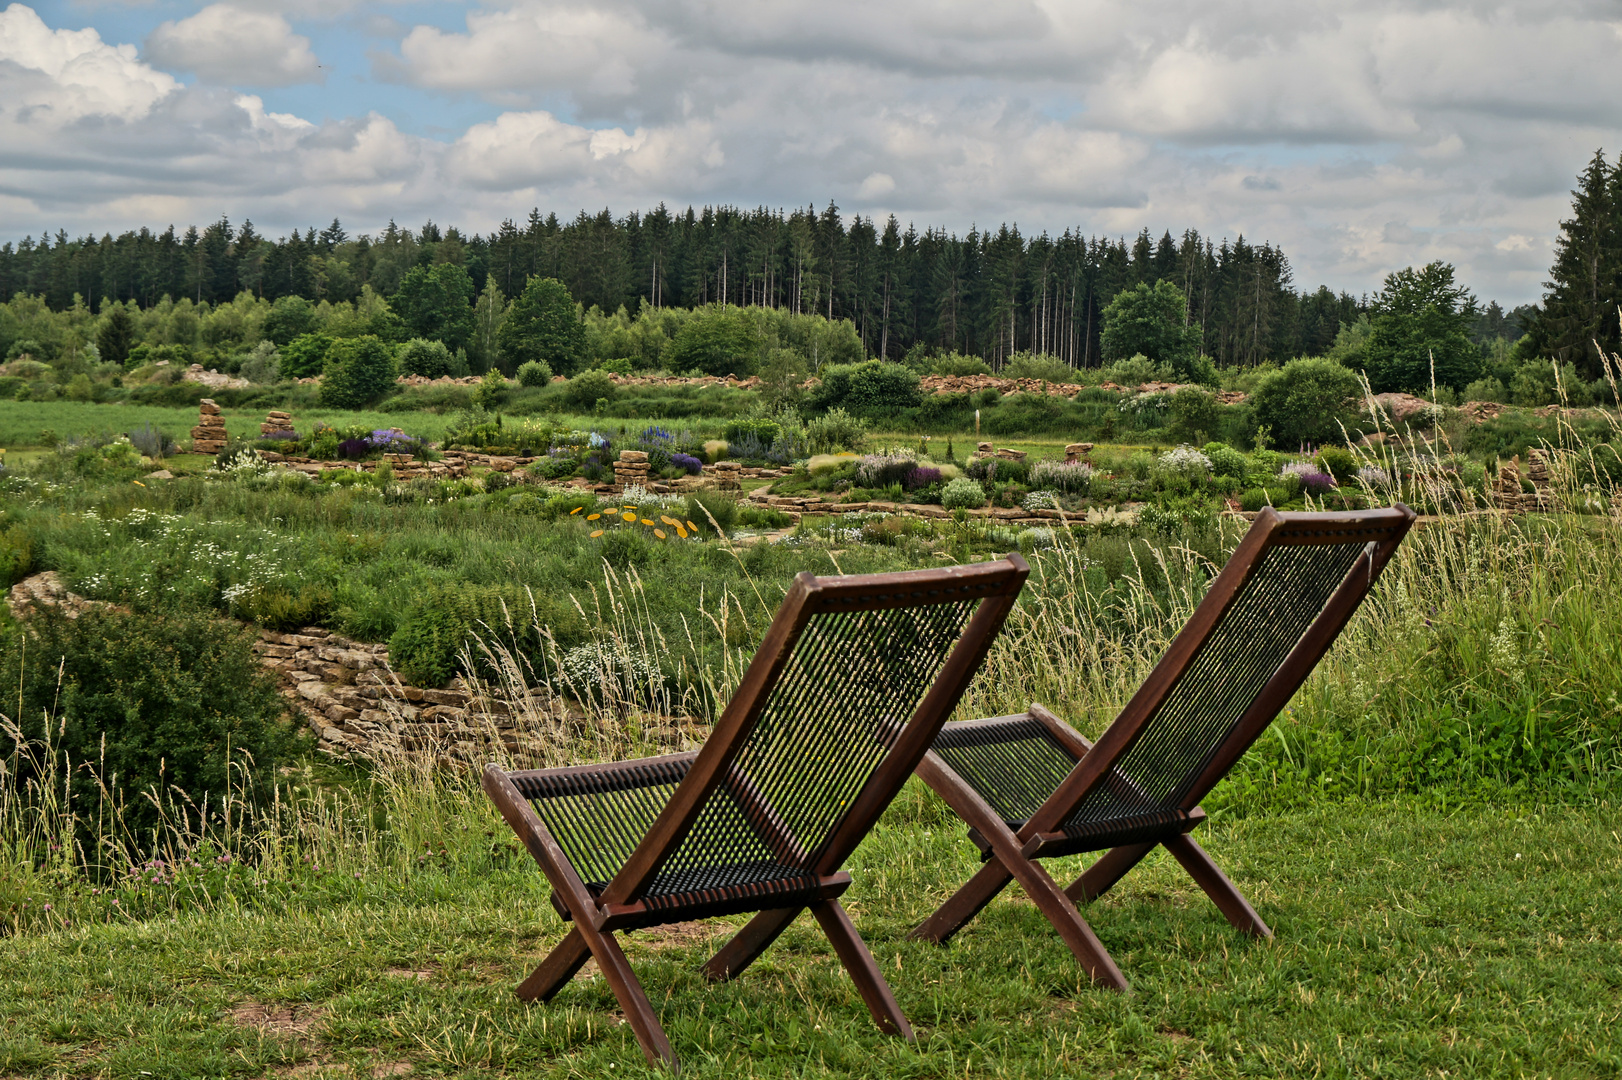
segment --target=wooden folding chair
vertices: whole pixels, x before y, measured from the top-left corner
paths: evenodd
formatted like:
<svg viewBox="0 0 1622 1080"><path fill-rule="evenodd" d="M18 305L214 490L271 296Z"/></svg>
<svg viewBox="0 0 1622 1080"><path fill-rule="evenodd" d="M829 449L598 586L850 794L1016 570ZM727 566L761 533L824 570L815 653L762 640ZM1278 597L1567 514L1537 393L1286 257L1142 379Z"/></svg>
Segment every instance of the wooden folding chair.
<svg viewBox="0 0 1622 1080"><path fill-rule="evenodd" d="M1011 880L1018 881L1096 983L1126 990L1128 983L1076 907L1103 894L1159 844L1168 849L1239 931L1271 938L1271 930L1189 833L1206 818L1199 803L1270 724L1337 637L1409 529L1416 515L1401 505L1355 513L1285 513L1263 509L1204 599L1137 693L1094 745L1038 704L1025 714L947 724L917 772L965 820L986 864L912 934L942 944L978 913ZM1062 890L1039 864L1041 858L1106 850L1073 884Z"/></svg>
<svg viewBox="0 0 1622 1080"><path fill-rule="evenodd" d="M482 785L542 868L553 888L552 903L574 928L517 991L522 998L547 1000L557 993L589 957L595 957L650 1063L677 1061L650 1003L613 935L617 931L740 912L759 912L702 969L712 980L736 977L808 906L882 1031L912 1039L911 1028L837 898L851 882L841 868L919 763L981 664L1030 570L1017 553L995 562L900 573L821 578L803 572L795 581L728 706L700 751L648 759L513 773L489 765Z"/></svg>

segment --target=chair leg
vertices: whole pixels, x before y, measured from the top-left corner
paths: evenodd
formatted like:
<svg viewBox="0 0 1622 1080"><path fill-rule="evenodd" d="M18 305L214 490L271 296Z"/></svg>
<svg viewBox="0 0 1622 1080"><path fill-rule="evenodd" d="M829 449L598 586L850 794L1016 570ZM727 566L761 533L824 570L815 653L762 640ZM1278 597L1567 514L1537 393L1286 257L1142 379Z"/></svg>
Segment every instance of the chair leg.
<svg viewBox="0 0 1622 1080"><path fill-rule="evenodd" d="M910 937L943 945L988 904L1011 880L1012 876L997 859L993 858L986 863L924 922L912 931Z"/></svg>
<svg viewBox="0 0 1622 1080"><path fill-rule="evenodd" d="M564 939L517 989L517 996L524 1001L548 1001L560 991L591 956L591 951L577 928L572 928Z"/></svg>
<svg viewBox="0 0 1622 1080"><path fill-rule="evenodd" d="M1072 901L1045 870L1034 860L1022 859L1013 867L1013 875L1033 902L1053 926L1095 984L1125 992L1131 988L1129 983Z"/></svg>
<svg viewBox="0 0 1622 1080"><path fill-rule="evenodd" d="M1235 928L1244 933L1263 938L1273 938L1273 933L1248 902L1197 842L1185 834L1164 842L1167 848L1222 912Z"/></svg>
<svg viewBox="0 0 1622 1080"><path fill-rule="evenodd" d="M701 970L707 978L713 981L724 981L737 976L762 954L795 919L803 908L796 907L761 911L707 962Z"/></svg>
<svg viewBox="0 0 1622 1080"><path fill-rule="evenodd" d="M1106 892L1156 847L1157 842L1114 847L1098 859L1064 891L1066 896L1077 905L1095 900Z"/></svg>
<svg viewBox="0 0 1622 1080"><path fill-rule="evenodd" d="M679 1072L679 1063L652 1006L613 935L577 925L518 989L518 995L525 1000L548 1000L560 990L588 958L595 958L634 1033L648 1063L653 1066L666 1065Z"/></svg>
<svg viewBox="0 0 1622 1080"><path fill-rule="evenodd" d="M881 1031L901 1036L909 1042L914 1041L914 1034L877 965L843 908L835 899L811 904L811 911L834 947L837 956L855 983L859 993Z"/></svg>

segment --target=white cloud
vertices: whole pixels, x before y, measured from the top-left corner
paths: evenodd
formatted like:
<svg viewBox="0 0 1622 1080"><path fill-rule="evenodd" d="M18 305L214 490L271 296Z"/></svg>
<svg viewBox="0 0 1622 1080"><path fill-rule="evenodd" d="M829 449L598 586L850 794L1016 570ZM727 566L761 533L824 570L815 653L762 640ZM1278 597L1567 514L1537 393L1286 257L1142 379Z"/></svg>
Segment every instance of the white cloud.
<svg viewBox="0 0 1622 1080"><path fill-rule="evenodd" d="M179 84L172 77L141 64L132 45L107 46L95 30L50 30L32 9L15 2L0 13L0 132L15 125L38 129L56 128L95 116L131 121L147 115L156 103L176 90Z"/></svg>
<svg viewBox="0 0 1622 1080"><path fill-rule="evenodd" d="M210 4L187 19L160 24L146 40L146 54L150 62L177 70L193 72L206 81L226 85L280 86L325 80L308 38L293 33L291 26L283 15L253 10L233 3Z"/></svg>
<svg viewBox="0 0 1622 1080"><path fill-rule="evenodd" d="M129 45L105 45L95 31L52 30L22 4L0 14L0 177L6 220L32 220L13 208L23 199L48 221L147 224L137 207L207 221L223 210L289 225L341 211L353 231L420 215L482 229L525 211L724 202L793 206L835 199L844 209L959 229L1017 221L1026 233L1073 228L1110 235L1180 229L1281 244L1303 285L1368 290L1390 269L1443 257L1482 295L1516 302L1537 296L1573 176L1597 145L1622 150L1622 19L1599 0L1140 0L818 0L482 0L454 24L427 25L440 10L373 0L229 0L153 30L144 64ZM324 19L323 55L382 20L403 19L397 51L374 58L369 84L329 81L334 121L225 89L318 78L315 57L287 19ZM199 73L200 85L185 88L152 64ZM445 105L431 121L409 114L427 96ZM407 134L407 117L439 137Z"/></svg>

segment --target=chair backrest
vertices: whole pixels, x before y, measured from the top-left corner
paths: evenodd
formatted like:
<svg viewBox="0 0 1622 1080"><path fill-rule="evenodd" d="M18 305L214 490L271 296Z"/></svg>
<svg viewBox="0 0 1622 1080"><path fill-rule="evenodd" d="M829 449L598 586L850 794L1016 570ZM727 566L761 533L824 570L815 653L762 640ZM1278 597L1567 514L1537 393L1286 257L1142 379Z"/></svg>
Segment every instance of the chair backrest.
<svg viewBox="0 0 1622 1080"><path fill-rule="evenodd" d="M1339 634L1412 524L1414 512L1400 504L1393 508L1351 513L1261 513L1199 607L1149 677L1081 765L1066 781L1074 809L1062 819L1065 828L1120 815L1126 808L1191 810L1278 714Z"/></svg>
<svg viewBox="0 0 1622 1080"><path fill-rule="evenodd" d="M820 578L802 573L791 589L726 711L646 838L601 896L604 903L747 885L759 868L792 868L811 874L835 872L900 788L966 690L1030 571L1020 556L993 562L902 573Z"/></svg>

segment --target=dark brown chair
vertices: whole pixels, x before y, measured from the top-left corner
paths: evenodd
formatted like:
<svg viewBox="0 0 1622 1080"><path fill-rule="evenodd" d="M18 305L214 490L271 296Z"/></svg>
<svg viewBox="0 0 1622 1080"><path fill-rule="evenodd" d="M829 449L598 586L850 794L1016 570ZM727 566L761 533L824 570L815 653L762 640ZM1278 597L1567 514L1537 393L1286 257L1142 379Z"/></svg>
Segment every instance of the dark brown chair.
<svg viewBox="0 0 1622 1080"><path fill-rule="evenodd" d="M677 1061L656 1015L614 936L614 932L733 913L760 912L703 967L710 979L733 978L758 957L804 908L810 908L881 1030L911 1039L913 1032L838 899L851 882L840 869L917 766L982 663L1030 571L1015 553L995 562L900 573L822 578L799 574L714 731L699 751L633 761L509 773L492 764L484 770L483 786L544 871L553 889L552 903L574 928L517 991L526 1000L551 998L594 956L650 1063Z"/></svg>
<svg viewBox="0 0 1622 1080"><path fill-rule="evenodd" d="M917 772L964 820L986 863L913 934L943 944L992 900L1011 879L1019 882L1096 983L1125 990L1129 984L1076 907L1103 894L1159 844L1167 848L1237 929L1270 938L1270 928L1188 833L1206 818L1199 803L1275 718L1337 637L1411 526L1415 513L1402 506L1354 513L1282 513L1264 509L1146 681L1095 745L1089 743L1045 708L1033 704L1027 714L947 724ZM1041 858L1105 850L1075 882L1063 890L1038 863Z"/></svg>

